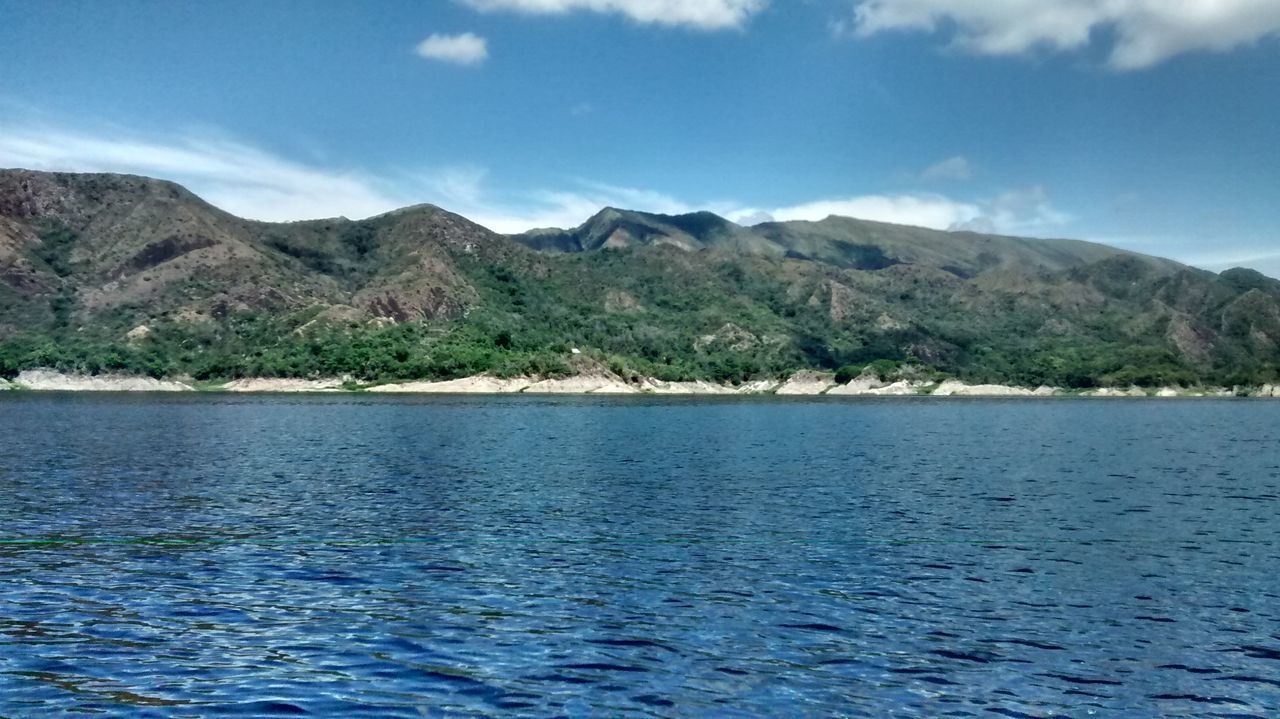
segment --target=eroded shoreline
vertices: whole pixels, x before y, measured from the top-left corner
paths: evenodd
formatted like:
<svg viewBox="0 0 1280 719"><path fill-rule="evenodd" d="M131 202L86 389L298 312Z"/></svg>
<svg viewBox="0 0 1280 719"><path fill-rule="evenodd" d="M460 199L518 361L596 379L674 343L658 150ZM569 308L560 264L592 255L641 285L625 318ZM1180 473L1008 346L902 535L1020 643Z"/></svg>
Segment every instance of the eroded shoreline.
<svg viewBox="0 0 1280 719"><path fill-rule="evenodd" d="M669 382L648 378L628 381L614 374L596 373L559 378L505 378L483 375L444 381L362 384L346 378L305 379L247 378L209 386L181 380L119 375L80 375L47 370L28 370L11 380L0 379L0 391L107 392L198 392L256 394L307 393L364 393L394 395L589 395L612 396L641 395L696 396L963 397L1007 398L1092 397L1099 398L1210 398L1243 397L1280 398L1280 385L1227 388L1140 387L1105 388L1077 391L1045 386L1035 388L988 384L973 385L950 379L939 383L906 380L890 381L864 376L842 384L836 382L833 375L809 371L798 372L785 380L761 380L735 386L702 381Z"/></svg>

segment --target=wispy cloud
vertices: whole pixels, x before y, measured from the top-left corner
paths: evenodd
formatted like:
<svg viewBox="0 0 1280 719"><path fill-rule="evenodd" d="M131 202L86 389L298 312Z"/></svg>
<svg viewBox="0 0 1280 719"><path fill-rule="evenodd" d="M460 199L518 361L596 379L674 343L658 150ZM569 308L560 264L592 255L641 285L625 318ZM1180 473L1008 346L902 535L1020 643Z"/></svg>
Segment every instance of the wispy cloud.
<svg viewBox="0 0 1280 719"><path fill-rule="evenodd" d="M575 227L606 205L673 215L706 209L738 221L818 220L837 215L941 229L960 228L1007 232L1032 231L1064 224L1069 218L1054 208L1041 187L1007 193L986 201L964 201L938 194L866 195L818 200L784 207L760 208L729 200L692 202L661 192L580 179L564 181L561 187L514 191L492 188L487 168L471 165L381 171L328 167L291 160L238 141L200 135L145 139L124 130L93 131L0 122L0 166L56 171L131 173L178 181L220 208L249 219L287 221L336 216L366 217L420 202L435 203L499 232L520 232L536 227Z"/></svg>
<svg viewBox="0 0 1280 719"><path fill-rule="evenodd" d="M768 0L460 0L465 4L481 11L512 11L530 14L561 14L578 11L619 14L639 23L689 27L702 30L719 30L742 27L748 19L767 7Z"/></svg>
<svg viewBox="0 0 1280 719"><path fill-rule="evenodd" d="M799 220L816 221L833 215L942 230L961 230L991 233L1016 234L1037 234L1059 230L1073 219L1070 215L1055 208L1043 188L1035 187L1005 192L991 199L961 200L937 193L925 193L886 195L867 195L828 199L773 209L740 208L725 215L737 221L749 224L772 220L785 221Z"/></svg>
<svg viewBox="0 0 1280 719"><path fill-rule="evenodd" d="M867 36L886 31L920 31L932 33L946 28L953 31L952 45L960 49L982 55L1016 55L1039 49L1066 51L1086 48L1101 37L1115 37L1109 52L1109 64L1118 71L1150 67L1182 53L1198 51L1224 51L1280 35L1280 0L855 0L853 27L856 34Z"/></svg>
<svg viewBox="0 0 1280 719"><path fill-rule="evenodd" d="M118 131L95 133L40 126L13 126L0 122L0 166L52 171L109 172L136 174L175 180L195 190L208 201L238 215L254 219L283 221L339 215L362 217L388 211L402 204L402 197L387 190L381 182L360 171L320 168L288 160L245 144L220 138L188 136L163 141L139 139L135 134Z"/></svg>
<svg viewBox="0 0 1280 719"><path fill-rule="evenodd" d="M982 209L974 204L957 201L938 194L904 194L900 195L868 195L826 199L772 209L746 208L730 214L731 219L740 219L744 222L758 221L765 217L778 221L818 221L831 216L838 216L939 229L946 229L956 224L969 221L982 215Z"/></svg>
<svg viewBox="0 0 1280 719"><path fill-rule="evenodd" d="M971 179L973 172L972 166L968 159L962 156L956 156L941 161L925 169L920 175L921 179L927 182L952 181L959 181Z"/></svg>
<svg viewBox="0 0 1280 719"><path fill-rule="evenodd" d="M420 57L467 66L474 66L484 63L489 57L487 39L468 32L455 35L432 34L416 46L416 52Z"/></svg>

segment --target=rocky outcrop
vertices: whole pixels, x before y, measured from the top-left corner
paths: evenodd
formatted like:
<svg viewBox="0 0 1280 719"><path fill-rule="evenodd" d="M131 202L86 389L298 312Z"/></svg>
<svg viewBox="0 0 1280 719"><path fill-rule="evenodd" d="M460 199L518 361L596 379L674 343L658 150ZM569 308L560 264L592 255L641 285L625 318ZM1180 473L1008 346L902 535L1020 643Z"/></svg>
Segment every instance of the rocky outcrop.
<svg viewBox="0 0 1280 719"><path fill-rule="evenodd" d="M872 377L862 376L844 385L832 388L825 394L833 396L915 396L923 393L927 385L921 382L903 380L892 383L886 383Z"/></svg>
<svg viewBox="0 0 1280 719"><path fill-rule="evenodd" d="M769 394L774 392L781 386L780 382L772 380L756 380L744 384L737 388L737 393L749 395L754 394Z"/></svg>
<svg viewBox="0 0 1280 719"><path fill-rule="evenodd" d="M867 375L863 375L843 385L839 385L829 390L826 394L840 396L860 396L867 395L876 390L886 387L888 383L882 381L873 375Z"/></svg>
<svg viewBox="0 0 1280 719"><path fill-rule="evenodd" d="M928 385L924 383L902 380L877 389L870 390L864 394L868 396L915 396L924 393Z"/></svg>
<svg viewBox="0 0 1280 719"><path fill-rule="evenodd" d="M1127 389L1115 388L1101 388L1084 392L1081 396L1103 398L1121 398L1126 397L1130 398L1147 397L1148 395L1146 391L1138 387L1131 387Z"/></svg>
<svg viewBox="0 0 1280 719"><path fill-rule="evenodd" d="M639 394L640 390L616 377L605 375L579 375L579 376L557 379L550 379L534 382L522 391L527 394L576 394L621 395Z"/></svg>
<svg viewBox="0 0 1280 719"><path fill-rule="evenodd" d="M521 392L532 384L532 380L525 378L499 378L487 375L438 382L414 382L383 385L369 388L368 392L391 394L508 394Z"/></svg>
<svg viewBox="0 0 1280 719"><path fill-rule="evenodd" d="M641 386L641 391L654 394L671 395L731 395L739 393L733 388L703 381L687 382L668 382L652 379L646 379Z"/></svg>
<svg viewBox="0 0 1280 719"><path fill-rule="evenodd" d="M317 380L258 378L236 380L222 385L219 389L230 392L245 393L293 393L331 391L338 391L343 389L344 379L334 378Z"/></svg>
<svg viewBox="0 0 1280 719"><path fill-rule="evenodd" d="M807 371L802 371L793 375L776 390L774 394L782 396L808 396L824 394L835 385L834 374Z"/></svg>
<svg viewBox="0 0 1280 719"><path fill-rule="evenodd" d="M116 375L77 375L48 370L30 370L20 373L13 383L20 388L38 391L93 391L116 392L179 392L194 391L193 387L185 383L169 380L159 380L147 377L135 377Z"/></svg>
<svg viewBox="0 0 1280 719"><path fill-rule="evenodd" d="M0 377L0 391L4 391L11 390L13 386L6 380Z"/></svg>
<svg viewBox="0 0 1280 719"><path fill-rule="evenodd" d="M1035 396L1035 391L1025 388L991 384L977 385L971 385L955 380L947 380L937 387L931 395L936 396L998 397L1022 397Z"/></svg>

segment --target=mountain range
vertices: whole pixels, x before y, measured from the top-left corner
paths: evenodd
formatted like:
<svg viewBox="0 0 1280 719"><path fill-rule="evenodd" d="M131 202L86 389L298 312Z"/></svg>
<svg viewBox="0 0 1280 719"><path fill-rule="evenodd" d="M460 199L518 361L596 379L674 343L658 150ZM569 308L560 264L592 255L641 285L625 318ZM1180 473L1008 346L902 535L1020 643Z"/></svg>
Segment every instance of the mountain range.
<svg viewBox="0 0 1280 719"><path fill-rule="evenodd" d="M672 216L606 208L579 227L503 236L438 207L419 205L364 220L333 219L288 223L250 222L220 210L174 183L133 176L0 170L0 374L40 366L88 372L127 371L212 378L346 374L371 380L443 378L479 373L544 375L573 372L574 348L622 375L731 381L880 362L973 380L1083 387L1120 384L1273 382L1280 364L1280 282L1243 268L1217 274L1095 243L938 231L837 217L815 222L772 222L746 227L707 212Z"/></svg>

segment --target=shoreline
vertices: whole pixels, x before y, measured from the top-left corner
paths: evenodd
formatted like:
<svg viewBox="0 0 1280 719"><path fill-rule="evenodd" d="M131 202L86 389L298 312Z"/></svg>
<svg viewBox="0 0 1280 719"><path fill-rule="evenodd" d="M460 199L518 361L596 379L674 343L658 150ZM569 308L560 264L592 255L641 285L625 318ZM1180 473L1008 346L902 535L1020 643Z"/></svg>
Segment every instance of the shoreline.
<svg viewBox="0 0 1280 719"><path fill-rule="evenodd" d="M592 373L560 378L501 378L485 375L442 381L424 381L362 385L347 378L305 379L249 378L203 386L191 381L120 375L80 375L47 370L27 370L11 380L0 379L0 391L35 392L84 392L258 394L336 394L428 395L629 396L670 396L891 397L1025 398L1280 398L1280 385L1243 388L1200 388L1158 387L1098 388L1080 391L1043 386L1035 388L988 384L972 385L955 380L934 383L918 381L885 381L865 375L844 384L836 383L833 375L801 370L786 380L759 380L736 386L701 381L667 382L647 377L630 383L613 374Z"/></svg>

